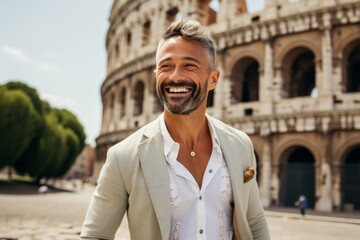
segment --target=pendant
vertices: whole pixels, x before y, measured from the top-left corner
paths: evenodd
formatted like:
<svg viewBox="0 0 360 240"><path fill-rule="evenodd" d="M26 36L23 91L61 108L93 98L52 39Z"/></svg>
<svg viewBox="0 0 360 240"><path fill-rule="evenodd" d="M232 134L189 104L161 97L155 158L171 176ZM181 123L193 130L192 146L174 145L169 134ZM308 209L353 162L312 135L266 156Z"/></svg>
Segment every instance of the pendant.
<svg viewBox="0 0 360 240"><path fill-rule="evenodd" d="M193 158L195 156L195 152L193 151L192 150L190 154Z"/></svg>

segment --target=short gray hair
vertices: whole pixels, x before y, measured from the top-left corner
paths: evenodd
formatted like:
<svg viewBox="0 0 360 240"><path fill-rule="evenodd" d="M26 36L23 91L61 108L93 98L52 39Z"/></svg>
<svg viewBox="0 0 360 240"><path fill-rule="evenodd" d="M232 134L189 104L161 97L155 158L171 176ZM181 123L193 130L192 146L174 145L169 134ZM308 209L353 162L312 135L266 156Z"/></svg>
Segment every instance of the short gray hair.
<svg viewBox="0 0 360 240"><path fill-rule="evenodd" d="M191 41L197 41L201 46L207 50L210 58L210 63L212 68L214 69L216 65L216 44L209 31L203 27L200 23L194 20L187 20L181 19L183 20L176 21L171 24L163 35L159 43L159 46L165 41L173 37L179 36Z"/></svg>

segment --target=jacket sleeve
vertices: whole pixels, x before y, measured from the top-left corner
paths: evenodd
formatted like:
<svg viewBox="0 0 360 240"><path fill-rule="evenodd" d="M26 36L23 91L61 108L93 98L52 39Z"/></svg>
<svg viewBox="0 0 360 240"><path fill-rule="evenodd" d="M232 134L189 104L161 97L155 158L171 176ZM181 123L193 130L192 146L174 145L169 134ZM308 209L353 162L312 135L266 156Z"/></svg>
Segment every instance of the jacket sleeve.
<svg viewBox="0 0 360 240"><path fill-rule="evenodd" d="M108 152L106 161L102 169L99 177L98 184L91 201L83 224L80 239L113 239L128 206L128 195L125 189L122 178L121 173L115 153L114 148L110 148Z"/></svg>
<svg viewBox="0 0 360 240"><path fill-rule="evenodd" d="M268 227L264 212L263 206L261 201L257 182L256 181L256 175L255 175L251 182L251 187L250 191L248 207L246 216L248 221L249 226L251 230L252 234L254 240L266 240L270 239L270 236ZM256 170L256 163L255 154L253 154L252 157L252 164L255 168Z"/></svg>

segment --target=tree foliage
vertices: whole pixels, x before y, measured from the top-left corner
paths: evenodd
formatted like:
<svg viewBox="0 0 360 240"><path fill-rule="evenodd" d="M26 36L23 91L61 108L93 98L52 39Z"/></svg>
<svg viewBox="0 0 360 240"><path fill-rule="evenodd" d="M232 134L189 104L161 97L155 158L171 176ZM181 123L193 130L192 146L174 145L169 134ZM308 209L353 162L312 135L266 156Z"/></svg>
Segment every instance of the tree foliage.
<svg viewBox="0 0 360 240"><path fill-rule="evenodd" d="M17 82L10 82L0 88L0 126L2 141L0 147L0 159L8 159L5 161L0 161L0 168L6 165L13 166L18 173L23 174L27 174L37 179L44 178L54 178L63 176L69 169L84 146L86 137L82 126L74 114L65 109L52 108L49 103L40 99L35 89L32 88L23 83ZM9 142L8 146L2 143Z"/></svg>
<svg viewBox="0 0 360 240"><path fill-rule="evenodd" d="M15 89L23 91L26 95L30 98L34 108L37 112L39 115L43 115L43 110L42 101L39 96L36 90L36 89L30 87L24 83L18 81L16 82L15 82L12 81L5 84L6 88L10 90L14 90Z"/></svg>
<svg viewBox="0 0 360 240"><path fill-rule="evenodd" d="M1 85L0 90L0 140L0 168L1 168L7 165L11 165L15 163L29 146L36 133L41 121L32 104L30 99L26 94L19 90L10 90Z"/></svg>
<svg viewBox="0 0 360 240"><path fill-rule="evenodd" d="M64 127L65 128L70 130L78 137L80 146L79 144L80 149L83 149L85 142L86 136L83 127L78 120L76 116L67 110L65 109L54 109L55 112L58 117L58 120Z"/></svg>
<svg viewBox="0 0 360 240"><path fill-rule="evenodd" d="M64 140L62 137L62 131L61 127L57 122L56 118L52 113L45 115L45 121L44 130L41 136L32 149L28 151L26 155L24 155L22 159L15 164L15 170L23 174L28 174L33 177L39 179L43 177L52 177L56 171L60 166L62 156L67 153L63 152L67 150L64 147Z"/></svg>

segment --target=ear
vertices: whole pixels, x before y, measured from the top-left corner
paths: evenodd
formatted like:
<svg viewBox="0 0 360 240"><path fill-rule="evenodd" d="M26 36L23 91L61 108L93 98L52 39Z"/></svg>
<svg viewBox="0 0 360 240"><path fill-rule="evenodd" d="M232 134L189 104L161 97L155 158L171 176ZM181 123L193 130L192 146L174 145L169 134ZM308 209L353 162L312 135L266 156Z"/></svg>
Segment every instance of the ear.
<svg viewBox="0 0 360 240"><path fill-rule="evenodd" d="M220 71L217 69L213 70L212 71L210 74L210 76L208 88L210 90L216 89L215 88L218 82L220 75Z"/></svg>

